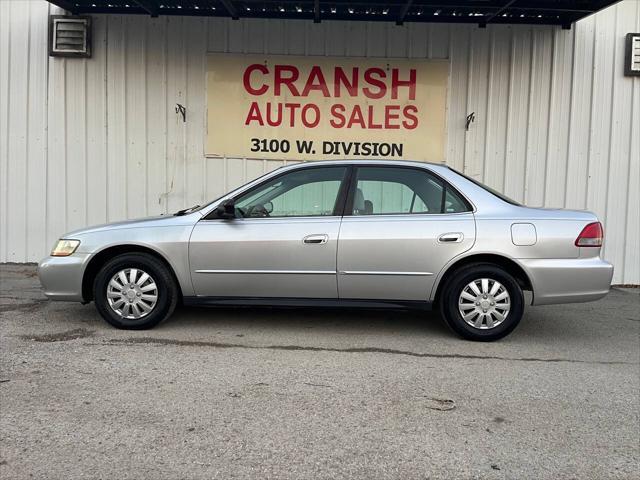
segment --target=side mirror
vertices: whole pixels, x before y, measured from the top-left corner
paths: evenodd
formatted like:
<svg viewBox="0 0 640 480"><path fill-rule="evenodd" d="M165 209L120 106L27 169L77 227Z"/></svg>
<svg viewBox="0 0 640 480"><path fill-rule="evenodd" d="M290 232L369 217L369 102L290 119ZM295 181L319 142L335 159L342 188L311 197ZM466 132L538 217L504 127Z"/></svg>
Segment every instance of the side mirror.
<svg viewBox="0 0 640 480"><path fill-rule="evenodd" d="M266 212L269 214L273 212L273 207L274 209L273 203L269 201L270 202L267 202L263 205Z"/></svg>
<svg viewBox="0 0 640 480"><path fill-rule="evenodd" d="M233 200L228 200L219 205L216 209L216 213L218 218L227 219L232 219L236 218L235 208L235 204Z"/></svg>

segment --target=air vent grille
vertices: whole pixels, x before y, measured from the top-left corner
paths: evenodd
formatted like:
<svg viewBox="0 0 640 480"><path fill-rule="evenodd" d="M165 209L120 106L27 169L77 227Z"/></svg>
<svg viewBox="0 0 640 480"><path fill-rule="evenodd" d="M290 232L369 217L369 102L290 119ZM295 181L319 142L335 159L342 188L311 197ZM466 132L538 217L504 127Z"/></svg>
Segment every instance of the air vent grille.
<svg viewBox="0 0 640 480"><path fill-rule="evenodd" d="M50 16L50 39L49 52L51 56L82 57L91 57L91 21L90 17Z"/></svg>
<svg viewBox="0 0 640 480"><path fill-rule="evenodd" d="M626 37L625 60L625 75L634 76L640 76L640 33L628 33Z"/></svg>

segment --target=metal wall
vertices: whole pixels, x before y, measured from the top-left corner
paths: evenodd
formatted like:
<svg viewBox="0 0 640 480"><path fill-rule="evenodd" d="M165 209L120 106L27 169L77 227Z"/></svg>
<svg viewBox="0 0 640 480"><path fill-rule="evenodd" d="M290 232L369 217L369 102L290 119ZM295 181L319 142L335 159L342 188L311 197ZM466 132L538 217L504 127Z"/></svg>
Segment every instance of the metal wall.
<svg viewBox="0 0 640 480"><path fill-rule="evenodd" d="M616 265L614 283L640 283L640 80L623 76L624 34L640 30L640 1L626 0L578 23L570 32L553 27L446 25L330 22L239 20L176 17L94 16L94 56L90 59L55 59L47 57L47 15L54 10L46 1L0 1L0 262L36 261L46 253L56 238L66 231L93 224L172 211L216 197L229 189L282 164L276 161L244 159L204 158L206 52L220 52L428 58L450 58L451 70L448 109L447 162L527 205L591 209L601 217L607 232L605 257ZM176 102L187 106L187 123L173 112ZM476 121L465 131L465 116L475 111Z"/></svg>

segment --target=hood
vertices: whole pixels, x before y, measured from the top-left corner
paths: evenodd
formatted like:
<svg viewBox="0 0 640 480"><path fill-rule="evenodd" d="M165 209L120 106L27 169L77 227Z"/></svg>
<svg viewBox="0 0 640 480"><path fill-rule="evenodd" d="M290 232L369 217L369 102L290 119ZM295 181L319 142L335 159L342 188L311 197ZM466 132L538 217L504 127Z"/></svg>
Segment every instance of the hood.
<svg viewBox="0 0 640 480"><path fill-rule="evenodd" d="M109 230L139 228L144 228L170 226L185 226L192 225L198 221L203 216L198 212L195 212L181 216L163 215L129 220L97 225L75 230L65 234L60 238L72 238L75 236L79 236L90 233Z"/></svg>

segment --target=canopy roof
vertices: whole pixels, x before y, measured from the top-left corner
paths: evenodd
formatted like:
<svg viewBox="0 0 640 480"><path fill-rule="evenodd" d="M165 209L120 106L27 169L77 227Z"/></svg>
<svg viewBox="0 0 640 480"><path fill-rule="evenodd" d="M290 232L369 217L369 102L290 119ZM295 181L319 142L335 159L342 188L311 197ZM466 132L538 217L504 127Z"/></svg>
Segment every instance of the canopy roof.
<svg viewBox="0 0 640 480"><path fill-rule="evenodd" d="M618 0L456 0L449 2L438 0L372 0L366 1L352 0L130 0L48 0L74 14L145 14L153 16L166 15L209 16L243 18L306 19L318 22L325 20L379 21L404 22L475 23L485 27L488 23L505 24L535 24L558 25L568 28L574 22L612 4Z"/></svg>

